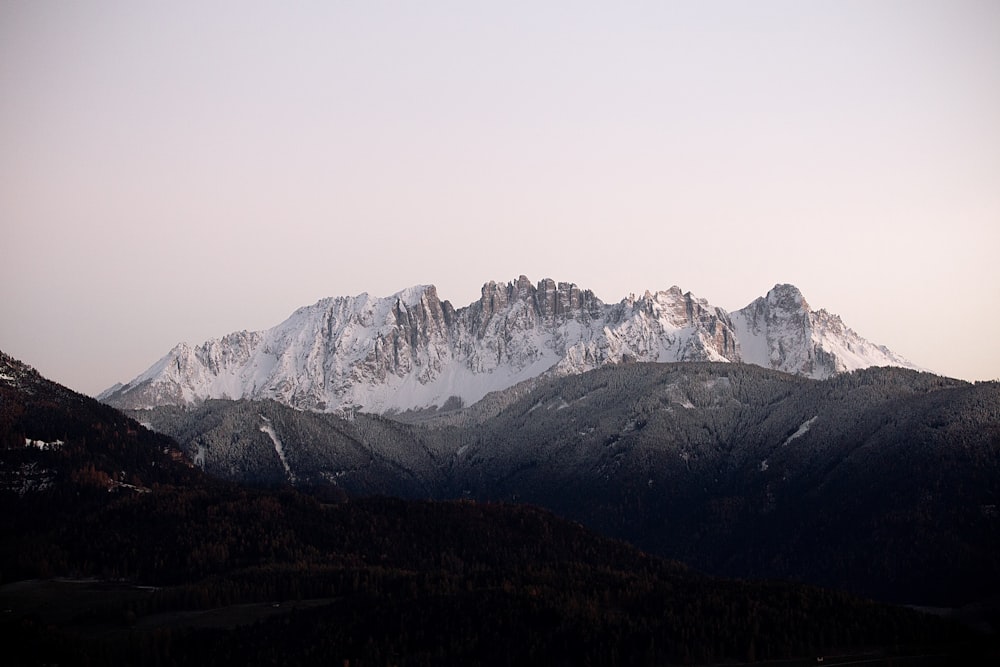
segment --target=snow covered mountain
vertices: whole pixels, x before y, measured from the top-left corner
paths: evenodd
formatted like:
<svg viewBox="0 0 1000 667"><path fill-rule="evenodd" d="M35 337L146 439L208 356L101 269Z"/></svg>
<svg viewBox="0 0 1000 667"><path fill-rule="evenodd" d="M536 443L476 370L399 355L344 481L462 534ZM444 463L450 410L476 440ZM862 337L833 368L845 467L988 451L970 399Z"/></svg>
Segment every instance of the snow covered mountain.
<svg viewBox="0 0 1000 667"><path fill-rule="evenodd" d="M137 409L165 405L191 405L210 398L272 399L299 409L325 412L352 408L378 413L437 407L449 408L472 404L490 393L542 375L571 375L609 364L636 361L742 361L816 378L874 365L914 366L885 348L868 343L825 310L812 311L795 287L781 284L743 309L730 314L676 287L607 305L577 285L545 279L535 285L523 275L511 283L485 283L478 301L457 310L447 301L441 301L434 286L414 286L385 298L360 296L328 298L298 310L277 327L261 332L236 332L194 347L183 342L127 385L115 385L98 398L121 408Z"/></svg>
<svg viewBox="0 0 1000 667"><path fill-rule="evenodd" d="M812 310L798 289L790 284L777 285L766 295L730 315L741 349L741 361L817 379L823 379L838 373L873 366L897 366L923 370L883 346L872 344L844 325L840 317L825 310Z"/></svg>

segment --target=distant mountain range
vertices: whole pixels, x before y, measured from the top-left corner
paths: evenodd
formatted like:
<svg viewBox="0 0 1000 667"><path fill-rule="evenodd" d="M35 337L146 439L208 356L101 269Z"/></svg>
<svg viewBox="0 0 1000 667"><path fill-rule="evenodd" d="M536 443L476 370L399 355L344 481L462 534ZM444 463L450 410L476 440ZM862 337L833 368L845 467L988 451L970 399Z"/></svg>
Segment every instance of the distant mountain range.
<svg viewBox="0 0 1000 667"><path fill-rule="evenodd" d="M120 408L139 409L165 405L193 405L208 399L271 399L297 409L324 412L355 410L378 413L454 408L471 405L490 393L533 378L573 375L607 365L631 362L740 361L815 379L870 366L916 366L886 348L867 341L826 310L813 310L794 285L779 285L741 310L730 313L676 287L607 304L574 284L546 279L534 284L523 275L510 283L486 282L478 301L459 309L440 299L434 286L414 286L382 299L366 295L328 298L296 311L284 322L266 331L234 333L194 346L182 342L133 381L107 389L98 398Z"/></svg>

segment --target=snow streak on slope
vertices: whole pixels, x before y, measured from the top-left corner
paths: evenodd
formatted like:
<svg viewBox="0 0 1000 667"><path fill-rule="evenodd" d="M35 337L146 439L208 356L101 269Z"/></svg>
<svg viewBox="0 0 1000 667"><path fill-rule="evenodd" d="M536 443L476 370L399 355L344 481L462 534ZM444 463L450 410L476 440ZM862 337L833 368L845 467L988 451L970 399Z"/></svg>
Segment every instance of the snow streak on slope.
<svg viewBox="0 0 1000 667"><path fill-rule="evenodd" d="M794 433L787 437L781 445L783 447L787 445L794 440L806 434L817 420L818 419L818 415L811 418L799 426L799 427Z"/></svg>
<svg viewBox="0 0 1000 667"><path fill-rule="evenodd" d="M636 361L744 361L816 378L870 365L910 365L884 348L869 344L826 311L811 311L796 288L780 284L765 296L732 315L677 287L608 305L572 284L544 280L535 285L522 275L516 282L484 284L479 301L457 310L438 297L434 286L414 286L386 298L360 296L328 298L294 312L284 323L263 332L237 332L195 347L182 343L129 384L110 388L101 399L123 408L142 408L165 404L188 405L210 398L270 398L299 409L322 411L357 409L374 412L470 405L492 392L544 374L565 375L580 373L603 365Z"/></svg>
<svg viewBox="0 0 1000 667"><path fill-rule="evenodd" d="M290 467L285 454L283 442L281 440L267 417L260 415L264 423L260 426L259 430L269 436L273 443L276 452L282 464L285 469L290 483L294 485L296 481L296 478Z"/></svg>

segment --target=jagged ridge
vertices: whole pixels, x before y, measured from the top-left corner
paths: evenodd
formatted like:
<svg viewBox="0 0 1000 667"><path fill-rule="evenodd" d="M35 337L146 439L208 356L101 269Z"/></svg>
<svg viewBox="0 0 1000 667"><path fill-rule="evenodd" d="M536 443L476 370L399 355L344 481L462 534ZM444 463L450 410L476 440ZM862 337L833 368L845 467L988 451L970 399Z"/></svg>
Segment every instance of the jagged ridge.
<svg viewBox="0 0 1000 667"><path fill-rule="evenodd" d="M778 284L768 295L731 314L676 287L607 305L574 284L544 279L536 285L522 275L515 282L484 284L479 301L457 310L447 301L441 301L433 285L414 286L382 299L367 295L328 298L294 312L284 323L263 332L237 332L195 347L183 342L130 383L109 388L100 398L117 407L137 409L163 405L191 405L210 398L273 399L296 408L317 411L353 409L375 412L470 405L490 393L542 375L570 375L611 364L633 361L742 361L816 378L874 365L914 366L885 348L868 343L826 310L813 311L795 286Z"/></svg>

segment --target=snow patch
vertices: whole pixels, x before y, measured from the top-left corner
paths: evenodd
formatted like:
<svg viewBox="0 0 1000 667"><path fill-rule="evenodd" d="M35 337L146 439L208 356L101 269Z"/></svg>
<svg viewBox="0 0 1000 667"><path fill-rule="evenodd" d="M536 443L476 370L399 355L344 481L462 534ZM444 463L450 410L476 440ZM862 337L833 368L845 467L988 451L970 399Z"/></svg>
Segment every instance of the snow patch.
<svg viewBox="0 0 1000 667"><path fill-rule="evenodd" d="M195 446L197 447L196 452L194 459L194 464L202 469L205 469L205 464L207 449L203 444L199 443Z"/></svg>
<svg viewBox="0 0 1000 667"><path fill-rule="evenodd" d="M51 451L60 449L65 443L64 441L58 439L50 442L40 440L36 440L25 438L25 446L30 447L34 447L42 451Z"/></svg>
<svg viewBox="0 0 1000 667"><path fill-rule="evenodd" d="M789 436L781 445L783 447L787 445L792 441L802 436L810 430L811 426L815 423L819 416L817 415L800 425L796 432Z"/></svg>
<svg viewBox="0 0 1000 667"><path fill-rule="evenodd" d="M275 450L279 458L287 473L290 483L294 485L296 482L296 478L290 467L285 454L284 445L267 417L260 415L261 419L265 422L260 427L260 431L266 433L271 439L274 445Z"/></svg>

